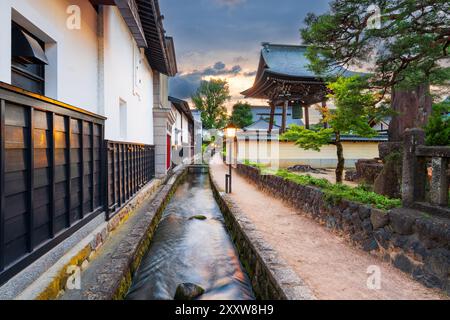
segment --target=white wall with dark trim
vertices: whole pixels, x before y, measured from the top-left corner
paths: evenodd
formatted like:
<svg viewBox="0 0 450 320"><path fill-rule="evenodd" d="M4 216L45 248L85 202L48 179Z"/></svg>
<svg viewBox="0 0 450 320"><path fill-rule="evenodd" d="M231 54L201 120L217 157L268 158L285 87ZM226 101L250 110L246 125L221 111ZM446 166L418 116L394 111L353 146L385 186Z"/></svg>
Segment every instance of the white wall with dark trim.
<svg viewBox="0 0 450 320"><path fill-rule="evenodd" d="M1 59L0 66L0 81L11 83L11 24L12 20L41 40L46 43L46 53L50 63L46 68L46 88L45 95L51 98L59 100L93 112L98 113L97 84L97 62L97 13L90 3L82 0L59 1L49 0L1 0L0 5L0 42L2 43L0 55ZM76 5L80 7L81 16L81 29L70 30L66 24L68 16L67 9L71 5Z"/></svg>
<svg viewBox="0 0 450 320"><path fill-rule="evenodd" d="M149 144L153 144L153 74L145 56L138 47L119 11L115 6L104 6L103 14L96 11L88 0L0 0L0 7L0 78L2 82L11 83L11 21L15 22L41 40L45 42L45 49L49 64L45 69L45 95L49 97L107 117L105 137L106 139ZM73 5L80 7L81 29L69 29L66 22L72 13L67 9ZM120 116L120 108L121 102L126 104L126 119ZM126 134L121 134L120 127L126 127ZM127 121L126 125L122 126L121 121Z"/></svg>
<svg viewBox="0 0 450 320"><path fill-rule="evenodd" d="M104 94L106 123L106 137L111 140L136 142L147 144L153 144L153 73L144 54L138 47L130 31L117 8L113 6L105 6L103 14L104 70L104 81L105 87ZM121 117L120 108L121 102L126 104L126 118ZM119 132L123 121L127 122L125 126L127 130L125 137Z"/></svg>

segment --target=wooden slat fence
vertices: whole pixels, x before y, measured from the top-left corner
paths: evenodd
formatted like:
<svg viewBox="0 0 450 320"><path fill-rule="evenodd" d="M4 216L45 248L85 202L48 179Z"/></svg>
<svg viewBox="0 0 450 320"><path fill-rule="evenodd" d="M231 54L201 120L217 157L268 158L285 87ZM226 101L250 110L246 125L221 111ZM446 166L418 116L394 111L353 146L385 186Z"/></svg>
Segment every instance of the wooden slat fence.
<svg viewBox="0 0 450 320"><path fill-rule="evenodd" d="M54 100L27 92L0 82L0 285L78 230L100 214L106 212L107 219L111 217L122 207L147 183L153 179L155 174L154 165L155 150L153 146L109 141L104 140L105 118L100 116Z"/></svg>
<svg viewBox="0 0 450 320"><path fill-rule="evenodd" d="M107 211L109 219L116 213L135 195L150 181L155 177L155 147L150 145L128 143L113 141L106 141L107 151L107 178L108 176L107 189L108 198Z"/></svg>

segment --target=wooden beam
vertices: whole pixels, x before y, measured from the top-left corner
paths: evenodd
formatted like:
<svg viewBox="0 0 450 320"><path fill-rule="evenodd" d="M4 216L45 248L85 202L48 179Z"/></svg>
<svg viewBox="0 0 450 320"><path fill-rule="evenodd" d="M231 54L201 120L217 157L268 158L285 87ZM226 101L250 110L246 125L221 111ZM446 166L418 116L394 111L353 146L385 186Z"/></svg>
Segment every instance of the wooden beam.
<svg viewBox="0 0 450 320"><path fill-rule="evenodd" d="M327 102L328 101L324 100L322 102L322 106L323 110L325 108L327 108ZM329 128L328 127L328 123L324 121L324 122L323 124L325 129Z"/></svg>
<svg viewBox="0 0 450 320"><path fill-rule="evenodd" d="M94 5L115 5L115 1L113 0L90 0L90 2Z"/></svg>
<svg viewBox="0 0 450 320"><path fill-rule="evenodd" d="M70 116L65 119L67 125L66 130L66 155L67 159L66 164L66 186L67 190L66 197L66 206L67 210L66 223L66 228L70 228L72 224L71 213L72 201L71 203L72 189L71 178L72 174L71 167L72 162L71 161L71 137L72 133L71 120Z"/></svg>
<svg viewBox="0 0 450 320"><path fill-rule="evenodd" d="M85 214L84 210L85 196L86 191L85 184L86 181L85 176L85 167L84 147L85 149L84 142L84 121L78 121L80 128L79 133L80 131L80 139L79 137L80 145L80 165L81 163L80 172L80 182L81 188L80 192L81 212L80 210L81 215L81 219L84 219L84 214Z"/></svg>
<svg viewBox="0 0 450 320"><path fill-rule="evenodd" d="M111 161L112 165L112 188L113 200L114 210L117 206L118 201L117 196L117 186L116 179L117 181L116 170L116 163L117 159L116 152L116 145L112 142L110 145L112 149L112 153L111 155L112 157ZM110 208L108 208L108 215L110 212ZM109 180L109 175L108 178Z"/></svg>
<svg viewBox="0 0 450 320"><path fill-rule="evenodd" d="M282 124L281 129L281 133L285 133L287 128L287 111L289 103L289 101L287 100L285 101L284 102L283 107Z"/></svg>
<svg viewBox="0 0 450 320"><path fill-rule="evenodd" d="M309 109L310 106L305 106L305 127L306 129L310 129L310 124Z"/></svg>
<svg viewBox="0 0 450 320"><path fill-rule="evenodd" d="M80 119L84 118L83 116L93 117L99 122L98 120L105 120L108 118L79 108L41 95L27 91L21 88L10 85L6 83L0 81L0 89L15 93L28 98L32 99L30 103L33 105L37 104L35 100L39 100L43 104L39 103L39 109L45 108L45 110L53 111L54 107L44 103L48 103L55 106L61 107L67 110L73 111L74 113L70 112L64 113L69 115L70 114L75 115ZM93 119L85 118L87 120L91 121ZM12 95L12 97L19 97L16 95ZM0 92L3 94L8 92ZM80 117L80 113L84 115ZM25 104L30 105L29 102Z"/></svg>
<svg viewBox="0 0 450 320"><path fill-rule="evenodd" d="M28 252L30 253L34 251L35 244L34 241L34 184L34 172L35 174L34 165L34 119L34 108L30 106L29 113L29 134L28 138L29 146L28 144L27 165L27 171L28 169L27 178L28 200Z"/></svg>
<svg viewBox="0 0 450 320"><path fill-rule="evenodd" d="M51 142L50 151L50 180L51 178L50 193L51 200L50 207L50 233L52 239L56 236L56 207L55 203L56 197L56 162L55 157L56 143L55 136L56 138L55 121L55 113L51 113L51 128L50 126L51 137L50 144Z"/></svg>
<svg viewBox="0 0 450 320"><path fill-rule="evenodd" d="M141 48L147 48L148 46L145 33L141 22L141 18L139 14L139 10L135 0L114 0L115 5L116 5L120 12L131 33L136 41L137 45Z"/></svg>
<svg viewBox="0 0 450 320"><path fill-rule="evenodd" d="M270 105L271 109L270 120L269 129L269 133L272 133L274 125L275 109L276 108L274 102L271 102Z"/></svg>
<svg viewBox="0 0 450 320"><path fill-rule="evenodd" d="M118 171L119 169L118 176L118 180L119 200L119 208L122 207L124 195L124 191L125 189L123 186L124 180L124 176L123 172L124 172L123 168L124 162L124 155L123 148L124 150L124 145L118 144Z"/></svg>
<svg viewBox="0 0 450 320"><path fill-rule="evenodd" d="M5 100L0 100L0 271L3 271L5 266L5 151L6 153L5 144L5 121L6 105Z"/></svg>
<svg viewBox="0 0 450 320"><path fill-rule="evenodd" d="M92 185L91 194L91 212L95 212L95 194L96 196L95 189L95 146L94 148L95 142L95 124L91 122L90 127L90 141L91 147L90 151L91 161L91 187ZM106 168L107 171L108 169L107 165L106 166L102 168ZM107 204L106 209L107 211L109 207ZM105 184L108 186L108 183Z"/></svg>

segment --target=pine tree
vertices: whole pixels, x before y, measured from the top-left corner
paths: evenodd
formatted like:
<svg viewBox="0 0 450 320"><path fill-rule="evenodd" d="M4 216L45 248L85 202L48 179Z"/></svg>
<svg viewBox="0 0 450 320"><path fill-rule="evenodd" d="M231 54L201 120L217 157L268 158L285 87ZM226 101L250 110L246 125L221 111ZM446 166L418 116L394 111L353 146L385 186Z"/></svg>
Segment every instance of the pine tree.
<svg viewBox="0 0 450 320"><path fill-rule="evenodd" d="M450 2L446 0L335 0L330 3L330 12L319 16L310 13L306 19L306 26L301 32L304 42L310 46L307 54L311 62L311 69L322 75L335 74L331 71L339 71L341 67L370 66L370 88L380 89L383 94L392 92L392 106L399 114L393 121L392 130L402 130L410 126L423 126L431 113L432 100L429 92L430 84L448 84L450 79L449 57L450 47ZM403 132L391 132L391 136L395 141Z"/></svg>

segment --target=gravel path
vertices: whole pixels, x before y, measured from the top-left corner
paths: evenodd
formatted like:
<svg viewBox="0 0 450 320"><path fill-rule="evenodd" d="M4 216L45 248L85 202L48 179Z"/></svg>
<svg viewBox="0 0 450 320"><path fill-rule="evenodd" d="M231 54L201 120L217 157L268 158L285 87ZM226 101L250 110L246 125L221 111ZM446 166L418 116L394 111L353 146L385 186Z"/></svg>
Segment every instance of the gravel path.
<svg viewBox="0 0 450 320"><path fill-rule="evenodd" d="M400 300L429 299L440 299L444 296L439 292L425 287L397 269L362 251L353 247L340 237L311 219L298 213L281 201L261 192L254 186L235 173L233 177L233 191L232 198L262 234L267 242L276 250L307 283L319 299L330 300L374 300L378 299L387 300L396 299ZM381 271L381 290L370 290L367 286L369 275L367 271L370 266L378 266ZM227 168L219 162L211 165L211 170L217 182L224 188L224 179Z"/></svg>

